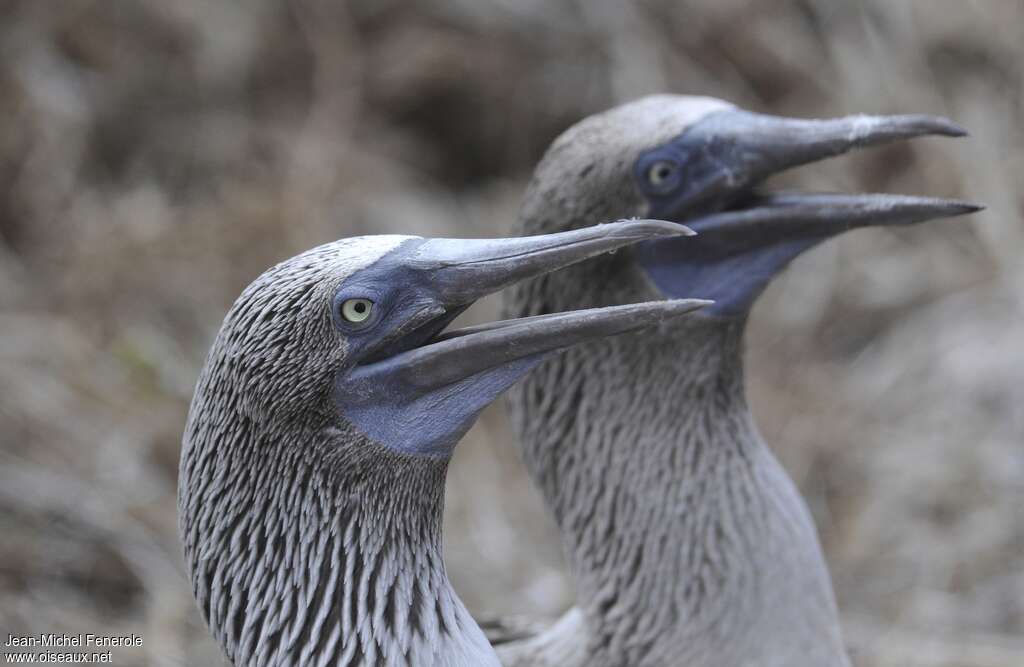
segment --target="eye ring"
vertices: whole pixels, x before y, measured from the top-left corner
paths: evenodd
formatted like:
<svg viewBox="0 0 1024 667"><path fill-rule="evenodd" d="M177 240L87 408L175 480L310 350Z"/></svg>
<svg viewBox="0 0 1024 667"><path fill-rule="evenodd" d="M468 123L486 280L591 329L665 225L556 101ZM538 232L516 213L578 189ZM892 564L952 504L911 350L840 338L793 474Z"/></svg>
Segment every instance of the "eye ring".
<svg viewBox="0 0 1024 667"><path fill-rule="evenodd" d="M375 305L372 300L364 298L350 298L342 302L339 308L339 313L341 317L346 323L356 326L366 326L371 320L371 316Z"/></svg>
<svg viewBox="0 0 1024 667"><path fill-rule="evenodd" d="M677 168L676 164L667 160L658 160L651 164L646 171L646 178L649 184L654 187L662 187L672 178Z"/></svg>

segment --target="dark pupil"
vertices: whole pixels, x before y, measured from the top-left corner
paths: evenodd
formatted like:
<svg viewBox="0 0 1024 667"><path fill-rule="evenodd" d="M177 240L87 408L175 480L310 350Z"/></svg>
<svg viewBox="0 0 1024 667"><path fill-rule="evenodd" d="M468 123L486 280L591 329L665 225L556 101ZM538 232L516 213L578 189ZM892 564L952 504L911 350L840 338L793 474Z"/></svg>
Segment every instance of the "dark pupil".
<svg viewBox="0 0 1024 667"><path fill-rule="evenodd" d="M671 172L671 167L666 164L662 164L657 167L655 175L657 181L662 181L668 178Z"/></svg>
<svg viewBox="0 0 1024 667"><path fill-rule="evenodd" d="M366 311L366 304L362 302L358 302L354 305L354 309L357 313L361 314Z"/></svg>

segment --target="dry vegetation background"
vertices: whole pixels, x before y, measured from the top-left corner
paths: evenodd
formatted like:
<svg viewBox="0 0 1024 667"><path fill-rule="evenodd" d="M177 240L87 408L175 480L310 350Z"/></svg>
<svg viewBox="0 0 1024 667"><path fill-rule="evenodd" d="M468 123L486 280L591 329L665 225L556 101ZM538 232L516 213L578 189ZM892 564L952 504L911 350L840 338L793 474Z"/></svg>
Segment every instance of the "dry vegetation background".
<svg viewBox="0 0 1024 667"><path fill-rule="evenodd" d="M145 637L143 650L114 652L119 665L217 665L220 655L197 618L182 571L175 522L175 484L180 436L194 380L221 318L242 287L270 264L316 244L345 235L386 232L485 237L509 230L531 167L557 133L582 116L651 91L713 94L759 111L801 116L914 112L946 114L972 130L970 140L929 139L867 152L786 176L784 182L817 189L887 191L969 198L990 206L982 215L897 231L862 231L809 253L776 282L755 309L749 341L751 397L763 430L807 495L822 531L855 659L862 666L1005 667L1024 665L1024 160L1024 3L1007 0L772 2L729 0L642 2L510 0L401 3L394 1L2 0L0 21L0 632L137 632ZM557 613L573 600L555 536L525 478L499 405L488 412L460 449L450 477L447 542L451 577L475 613ZM493 300L474 309L476 318L493 315Z"/></svg>

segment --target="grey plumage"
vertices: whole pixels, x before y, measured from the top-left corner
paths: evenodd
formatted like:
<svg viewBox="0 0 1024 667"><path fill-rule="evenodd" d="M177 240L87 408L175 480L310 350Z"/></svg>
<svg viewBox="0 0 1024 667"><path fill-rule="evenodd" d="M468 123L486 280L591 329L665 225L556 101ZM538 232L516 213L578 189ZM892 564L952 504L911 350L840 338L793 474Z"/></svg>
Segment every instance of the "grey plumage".
<svg viewBox="0 0 1024 667"><path fill-rule="evenodd" d="M198 383L187 427L180 471L181 526L187 567L202 614L232 662L239 665L332 664L497 664L493 651L449 585L440 556L440 525L446 460L424 460L398 454L370 440L335 417L329 399L330 375L347 353L321 309L337 281L372 263L404 238L378 237L327 245L270 269L245 291L228 315ZM415 553L403 547L410 543L421 545Z"/></svg>
<svg viewBox="0 0 1024 667"><path fill-rule="evenodd" d="M577 639L584 647L582 665L844 665L835 604L811 518L793 485L761 439L749 415L743 391L741 357L742 323L705 322L592 344L541 366L510 395L514 423L523 440L525 458L562 530L585 619ZM557 664L519 660L520 647L507 646L502 654L505 664Z"/></svg>
<svg viewBox="0 0 1024 667"><path fill-rule="evenodd" d="M834 595L811 516L793 484L758 433L745 402L742 356L746 310L735 315L693 317L641 333L585 344L539 366L509 393L509 406L528 468L558 526L577 586L578 606L553 628L534 637L498 647L504 664L615 667L847 666L849 662L843 646ZM733 108L711 98L649 97L584 120L554 142L535 173L520 213L521 232L537 233L583 225L608 216L648 215L653 206L638 189L634 165L641 153L672 142L697 122ZM632 249L519 284L507 291L506 312L511 316L533 315L567 308L592 307L664 297ZM761 157L757 151L733 150L727 157L742 161L718 163L717 138L713 133L687 145L680 170L719 170L711 187L740 195L757 182L741 170ZM879 202L903 223L974 209L958 203L873 196L849 201ZM959 134L959 129L942 119L855 119L852 128L897 127L885 139L929 132ZM833 155L870 140L870 134L852 132L819 152ZM825 205L806 219L831 223L862 205L834 210ZM698 230L696 251L718 252L714 234ZM749 269L732 257L733 276ZM706 201L689 216L710 212ZM703 287L718 290L729 276ZM923 202L924 215L906 213ZM679 291L701 286L682 281ZM717 274L687 273L700 279ZM746 294L757 297L757 283ZM806 130L792 135L804 141Z"/></svg>
<svg viewBox="0 0 1024 667"><path fill-rule="evenodd" d="M684 226L653 221L631 221L547 237L467 241L394 236L365 237L330 243L278 264L245 289L224 320L197 385L184 436L179 478L179 524L188 572L201 613L231 662L240 665L405 665L449 667L497 667L496 654L451 587L442 561L441 533L445 472L454 445L482 408L548 353L583 340L635 330L686 314L704 303L682 300L578 312L437 334L474 300L509 283L647 238L689 233Z"/></svg>

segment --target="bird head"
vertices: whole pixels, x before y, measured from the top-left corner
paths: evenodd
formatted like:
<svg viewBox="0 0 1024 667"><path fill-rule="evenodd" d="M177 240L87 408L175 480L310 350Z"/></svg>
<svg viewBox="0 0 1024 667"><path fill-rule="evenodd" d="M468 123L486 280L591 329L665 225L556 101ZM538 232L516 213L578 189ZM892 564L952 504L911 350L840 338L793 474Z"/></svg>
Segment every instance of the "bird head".
<svg viewBox="0 0 1024 667"><path fill-rule="evenodd" d="M692 234L685 226L660 221L631 220L546 235L509 239L428 239L404 236L378 236L347 239L315 248L269 269L243 292L225 319L196 394L193 421L218 422L226 409L251 424L277 429L337 426L343 421L390 450L417 455L446 456L482 408L548 353L587 339L639 329L704 305L697 301L658 302L505 321L453 331L443 330L476 299L524 279L646 239Z"/></svg>
<svg viewBox="0 0 1024 667"><path fill-rule="evenodd" d="M245 289L225 318L197 385L184 438L179 481L179 520L189 572L203 615L233 660L300 661L304 648L269 642L275 630L267 615L291 592L300 596L288 604L309 605L310 586L328 586L349 563L374 563L415 581L432 591L420 600L434 613L434 599L445 599L439 543L445 469L454 446L482 409L547 354L585 340L641 329L683 315L706 303L693 300L659 301L545 315L444 331L453 319L479 298L521 280L650 238L692 234L686 227L666 221L633 220L516 239L470 240L388 236L351 238L315 248L269 269ZM384 609L408 608L390 599L400 587L369 571L347 577L337 586L360 590L361 576L378 582L382 591L370 590L364 603ZM397 616L370 610L373 629L410 642ZM345 641L361 642L354 627L345 626ZM292 582L283 590L264 573ZM338 601L350 599L338 588ZM321 596L324 607L335 602Z"/></svg>
<svg viewBox="0 0 1024 667"><path fill-rule="evenodd" d="M528 231L552 231L567 223L588 224L587 220L634 216L648 216L684 222L699 234L685 243L657 240L637 245L634 266L620 261L617 266L640 276L664 297L692 296L716 301L701 313L721 317L743 316L769 281L800 253L833 236L853 228L877 225L899 225L976 211L979 207L957 201L883 194L846 195L797 193L765 194L758 191L763 182L776 173L862 147L924 135L962 136L966 132L949 120L928 116L854 116L829 120L797 120L747 112L725 102L705 97L662 95L643 98L582 120L556 140L537 169L523 206L522 219Z"/></svg>

